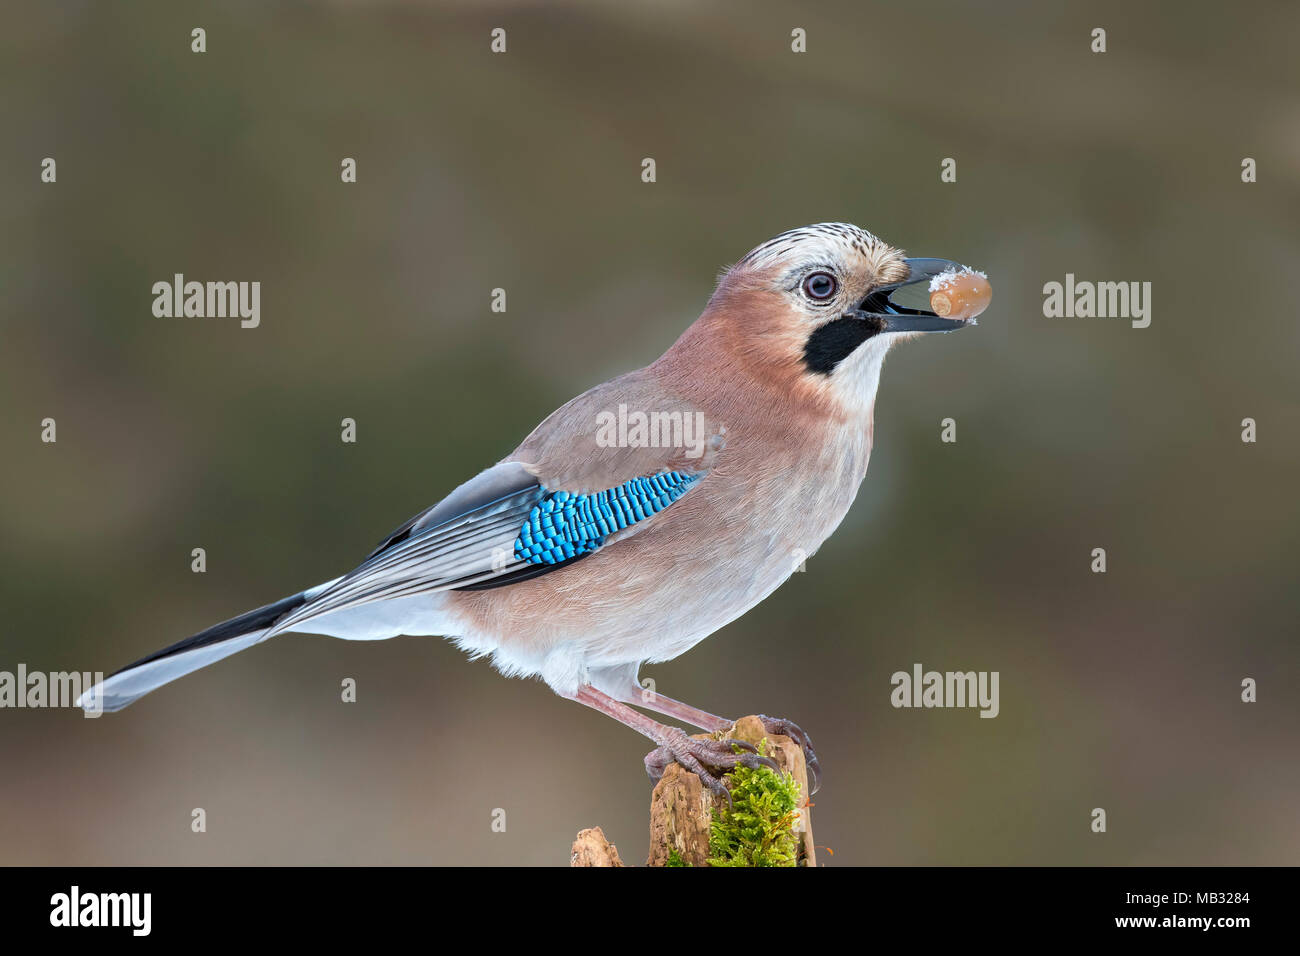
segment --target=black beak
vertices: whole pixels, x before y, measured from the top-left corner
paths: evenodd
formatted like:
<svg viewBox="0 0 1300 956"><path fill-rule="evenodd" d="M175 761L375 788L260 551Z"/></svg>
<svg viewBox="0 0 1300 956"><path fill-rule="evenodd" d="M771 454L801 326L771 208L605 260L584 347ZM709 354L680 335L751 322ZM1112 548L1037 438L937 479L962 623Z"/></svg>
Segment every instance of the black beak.
<svg viewBox="0 0 1300 956"><path fill-rule="evenodd" d="M851 312L844 317L870 321L878 325L881 332L947 332L973 324L966 320L944 318L927 309L905 307L893 301L892 296L901 290L911 290L913 300L928 301L928 287L917 287L946 272L956 272L965 268L960 264L947 259L929 258L911 258L904 260L909 265L909 275L905 280L875 289Z"/></svg>

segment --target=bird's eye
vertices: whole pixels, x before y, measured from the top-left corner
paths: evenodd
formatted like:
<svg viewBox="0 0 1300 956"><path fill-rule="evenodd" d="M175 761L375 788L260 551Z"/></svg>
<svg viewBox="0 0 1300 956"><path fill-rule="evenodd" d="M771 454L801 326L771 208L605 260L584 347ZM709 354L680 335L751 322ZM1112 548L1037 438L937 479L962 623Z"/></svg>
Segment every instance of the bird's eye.
<svg viewBox="0 0 1300 956"><path fill-rule="evenodd" d="M827 272L815 272L806 277L803 283L803 289L810 298L817 300L826 300L835 295L838 285L836 279Z"/></svg>

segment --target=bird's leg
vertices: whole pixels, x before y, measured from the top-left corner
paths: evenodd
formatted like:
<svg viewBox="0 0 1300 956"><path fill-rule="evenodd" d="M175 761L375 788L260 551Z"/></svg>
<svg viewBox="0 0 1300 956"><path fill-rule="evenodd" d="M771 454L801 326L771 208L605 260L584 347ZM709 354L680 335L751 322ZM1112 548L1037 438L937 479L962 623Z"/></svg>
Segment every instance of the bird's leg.
<svg viewBox="0 0 1300 956"><path fill-rule="evenodd" d="M649 710L679 719L712 732L724 731L732 727L735 722L711 714L661 694L647 692L639 698L626 703L638 703ZM808 734L793 722L783 718L772 718L765 715L757 715L768 735L785 735L803 750L808 777L810 794L815 793L820 789L820 765ZM658 779L673 758L661 747L646 756L647 770L653 779ZM651 768L657 766L658 772Z"/></svg>
<svg viewBox="0 0 1300 956"><path fill-rule="evenodd" d="M590 685L582 685L571 698L609 716L642 734L657 744L658 748L646 757L646 768L652 779L658 779L670 763L676 762L695 775L718 797L730 800L729 793L717 775L738 766L779 768L770 758L759 756L754 746L744 741L726 739L719 741L693 739L679 728L659 723Z"/></svg>
<svg viewBox="0 0 1300 956"><path fill-rule="evenodd" d="M699 709L640 685L633 675L619 675L605 684L615 701L641 707L715 733L728 730L734 725L734 721ZM820 789L820 765L808 735L792 721L759 715L767 735L786 735L803 750L808 775L810 795ZM646 769L652 779L658 780L666 768L676 758L662 745L645 757Z"/></svg>
<svg viewBox="0 0 1300 956"><path fill-rule="evenodd" d="M710 732L717 732L729 729L734 725L734 721L717 716L656 692L645 690L632 699L618 698L625 703L642 706L656 713L677 719Z"/></svg>
<svg viewBox="0 0 1300 956"><path fill-rule="evenodd" d="M658 713L668 715L713 732L728 730L735 722L708 713L657 693L645 693L644 699L631 701ZM820 790L820 765L808 734L792 721L782 718L772 718L765 715L757 715L763 725L766 734L787 736L803 751L808 777L810 795ZM646 756L647 769L651 766L652 759L666 767L671 758L665 759L661 749ZM662 767L657 774L650 770L653 779L657 779L663 772Z"/></svg>
<svg viewBox="0 0 1300 956"><path fill-rule="evenodd" d="M641 707L680 720L710 732L726 731L734 725L734 721L699 709L640 685L633 674L620 674L608 682L615 701ZM786 735L803 750L808 775L810 795L820 789L820 765L809 736L796 724L786 719L758 715L768 735ZM647 771L653 779L658 779L674 758L661 747L646 757Z"/></svg>

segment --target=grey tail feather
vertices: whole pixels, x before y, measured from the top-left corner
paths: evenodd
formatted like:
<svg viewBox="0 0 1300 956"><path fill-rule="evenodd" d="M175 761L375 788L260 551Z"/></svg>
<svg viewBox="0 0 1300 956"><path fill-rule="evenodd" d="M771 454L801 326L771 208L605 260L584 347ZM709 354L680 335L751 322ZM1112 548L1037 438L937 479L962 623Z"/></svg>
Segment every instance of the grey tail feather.
<svg viewBox="0 0 1300 956"><path fill-rule="evenodd" d="M275 622L307 601L308 592L304 591L221 623L155 652L119 670L83 694L77 703L87 710L117 711L145 694L177 678L229 656L258 642Z"/></svg>

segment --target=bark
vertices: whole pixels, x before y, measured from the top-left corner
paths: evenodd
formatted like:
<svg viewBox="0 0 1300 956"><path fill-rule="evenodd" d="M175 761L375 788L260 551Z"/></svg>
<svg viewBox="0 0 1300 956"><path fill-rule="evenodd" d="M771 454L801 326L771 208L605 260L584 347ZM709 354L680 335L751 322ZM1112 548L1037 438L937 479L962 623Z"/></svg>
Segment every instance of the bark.
<svg viewBox="0 0 1300 956"><path fill-rule="evenodd" d="M600 827L595 827L580 831L573 845L571 855L571 867L624 867L625 865L618 855L617 848L608 841Z"/></svg>

